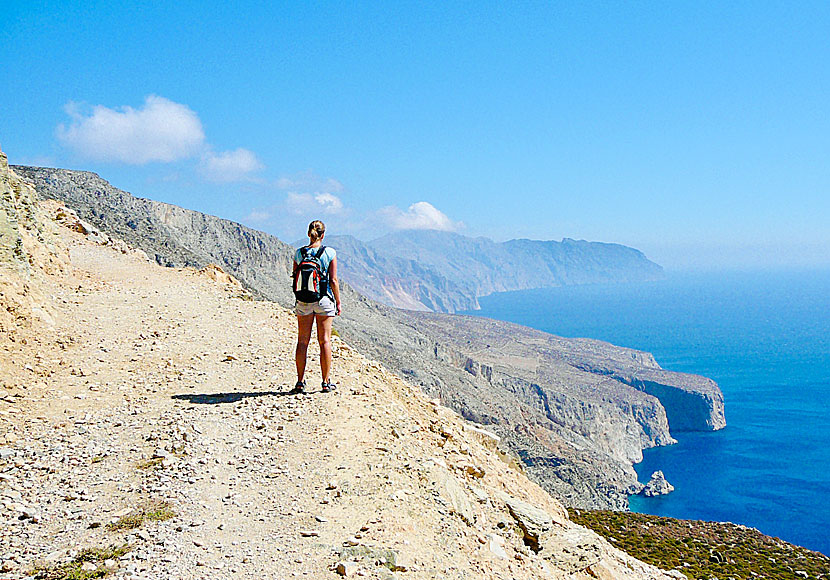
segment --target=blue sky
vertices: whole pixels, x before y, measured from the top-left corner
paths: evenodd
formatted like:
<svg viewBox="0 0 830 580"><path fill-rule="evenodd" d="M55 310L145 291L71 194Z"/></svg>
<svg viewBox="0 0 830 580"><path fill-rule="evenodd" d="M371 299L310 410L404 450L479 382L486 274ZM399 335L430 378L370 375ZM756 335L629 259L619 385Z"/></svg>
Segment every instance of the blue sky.
<svg viewBox="0 0 830 580"><path fill-rule="evenodd" d="M237 220L290 241L300 238L312 217L326 220L330 232L369 238L400 228L434 227L494 238L584 239L632 244L669 269L829 267L830 258L830 4L803 2L647 2L407 3L50 2L7 0L0 14L0 144L12 162L92 170L128 192Z"/></svg>

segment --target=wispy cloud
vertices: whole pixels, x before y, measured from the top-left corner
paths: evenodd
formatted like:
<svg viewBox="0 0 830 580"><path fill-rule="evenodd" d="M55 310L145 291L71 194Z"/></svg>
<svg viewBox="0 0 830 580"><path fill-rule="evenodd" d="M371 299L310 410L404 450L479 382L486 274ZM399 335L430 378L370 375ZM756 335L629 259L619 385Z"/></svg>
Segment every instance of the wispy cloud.
<svg viewBox="0 0 830 580"><path fill-rule="evenodd" d="M186 106L155 95L151 95L145 98L144 106L138 109L126 106L114 110L101 105L93 107L90 113L83 114L79 105L71 102L64 108L71 118L70 125L58 125L57 136L62 142L82 156L99 161L112 161L138 165L154 162L171 162L196 155L204 146L205 136L201 122L195 112Z"/></svg>
<svg viewBox="0 0 830 580"><path fill-rule="evenodd" d="M272 186L276 189L276 197L271 204L252 208L244 220L255 227L267 227L273 230L294 231L299 223L304 228L306 223L314 219L325 219L327 223L342 224L348 222L353 211L348 206L341 195L345 188L341 182L333 178L320 176L311 171L305 171L289 176L284 176L273 182Z"/></svg>
<svg viewBox="0 0 830 580"><path fill-rule="evenodd" d="M421 201L410 205L406 211L394 206L385 207L380 210L380 214L391 228L400 230L413 229L430 229L446 231L457 231L463 227L463 222L454 222L445 214L426 201Z"/></svg>
<svg viewBox="0 0 830 580"><path fill-rule="evenodd" d="M201 165L204 176L211 181L220 182L227 182L242 181L250 178L252 174L262 169L263 165L252 151L242 148L218 153L211 151L206 152L202 157Z"/></svg>

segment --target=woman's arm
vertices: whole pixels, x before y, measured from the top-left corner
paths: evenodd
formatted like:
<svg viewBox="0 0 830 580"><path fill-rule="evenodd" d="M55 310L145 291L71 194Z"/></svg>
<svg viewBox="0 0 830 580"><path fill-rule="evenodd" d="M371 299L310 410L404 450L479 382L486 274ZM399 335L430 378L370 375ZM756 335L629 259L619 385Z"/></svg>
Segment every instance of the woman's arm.
<svg viewBox="0 0 830 580"><path fill-rule="evenodd" d="M336 307L336 312L338 315L342 312L339 288L339 284L337 276L337 258L335 257L329 265L329 284L332 290L335 299Z"/></svg>
<svg viewBox="0 0 830 580"><path fill-rule="evenodd" d="M292 266L293 266L291 278L294 279L296 275L299 265L297 261L297 260L296 250L294 254L292 257Z"/></svg>

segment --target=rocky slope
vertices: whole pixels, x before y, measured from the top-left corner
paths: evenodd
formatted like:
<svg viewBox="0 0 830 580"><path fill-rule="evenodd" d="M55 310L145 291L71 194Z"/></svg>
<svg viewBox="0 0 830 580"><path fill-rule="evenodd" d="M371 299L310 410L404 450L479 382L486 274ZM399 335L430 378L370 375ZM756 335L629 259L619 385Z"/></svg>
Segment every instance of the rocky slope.
<svg viewBox="0 0 830 580"><path fill-rule="evenodd" d="M571 522L562 506L531 481L497 447L497 438L469 423L340 340L334 342L335 367L342 386L332 394L285 395L292 384L294 316L275 302L252 301L241 285L215 267L199 270L161 267L116 240L95 231L61 205L49 201L44 210L56 221L36 226L55 234L51 247L41 246L41 256L67 256L62 270L45 271L34 254L23 254L33 267L41 268L42 301L55 313L50 323L28 315L15 332L0 335L0 568L3 578L72 578L333 578L339 575L372 578L612 579L661 580L683 577L634 560L592 532Z"/></svg>
<svg viewBox="0 0 830 580"><path fill-rule="evenodd" d="M343 278L361 293L382 303L401 308L442 312L479 309L478 298L496 292L578 284L611 283L654 280L663 276L662 267L648 260L640 251L622 245L565 239L560 242L521 239L498 243L484 237L472 238L448 232L428 230L396 232L368 242L362 242L350 236L330 236L329 243L338 248Z"/></svg>
<svg viewBox="0 0 830 580"><path fill-rule="evenodd" d="M24 182L9 168L6 155L0 150L0 299L2 303L0 310L0 332L13 335L18 328L30 324L33 319L51 321L51 315L44 306L39 281L41 275L59 271L64 267L65 257L54 251L53 235L41 217L34 188Z"/></svg>
<svg viewBox="0 0 830 580"><path fill-rule="evenodd" d="M484 424L499 434L545 488L573 506L626 508L628 494L640 490L631 461L639 460L641 449L672 442L670 428L713 429L723 427L723 401L717 386L707 379L663 371L649 355L598 342L561 339L512 325L477 318L410 312L385 307L344 286L345 311L334 325L346 340L471 420ZM114 187L93 173L43 168L14 167L31 181L44 197L59 199L76 209L81 217L110 235L143 249L161 265L201 267L213 261L240 279L252 293L290 307L293 301L287 281L293 249L274 237L219 218L132 196Z"/></svg>

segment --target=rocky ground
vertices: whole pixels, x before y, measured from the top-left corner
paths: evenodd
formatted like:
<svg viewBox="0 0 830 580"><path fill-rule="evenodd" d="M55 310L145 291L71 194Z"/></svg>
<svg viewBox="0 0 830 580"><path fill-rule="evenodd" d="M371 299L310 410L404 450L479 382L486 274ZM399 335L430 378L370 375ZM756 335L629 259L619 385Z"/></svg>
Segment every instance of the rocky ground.
<svg viewBox="0 0 830 580"><path fill-rule="evenodd" d="M80 578L107 575L117 578L333 578L341 575L374 578L673 578L624 554L593 533L570 522L562 506L524 476L512 460L497 449L495 438L466 424L457 415L335 338L334 344L336 392L321 394L316 363L311 364L308 395L287 395L293 383L294 317L285 309L271 302L252 301L237 282L213 268L201 271L158 267L138 253L92 232L79 233L63 227L57 245L67 248L70 259L63 271L36 279L49 316L23 322L0 338L0 561L3 577ZM80 227L52 204L50 214Z"/></svg>

